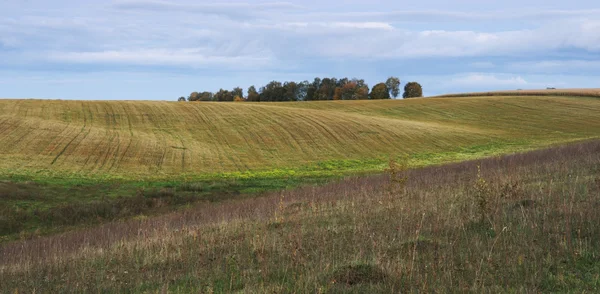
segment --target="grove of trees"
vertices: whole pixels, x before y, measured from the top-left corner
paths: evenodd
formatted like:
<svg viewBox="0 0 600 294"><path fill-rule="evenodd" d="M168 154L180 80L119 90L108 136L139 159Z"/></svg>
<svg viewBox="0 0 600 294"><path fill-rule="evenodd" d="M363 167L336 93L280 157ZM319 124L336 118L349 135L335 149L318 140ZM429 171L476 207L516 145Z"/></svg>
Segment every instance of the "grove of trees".
<svg viewBox="0 0 600 294"><path fill-rule="evenodd" d="M306 81L298 82L290 81L286 82L272 81L257 90L255 86L249 86L246 97L242 88L238 87L231 90L220 89L217 93L206 92L192 92L187 98L188 101L239 101L262 102L289 101L343 100L389 99L396 98L400 95L400 79L396 77L390 77L384 82L377 84L370 89L363 79L333 78L324 78L322 79L317 77L312 82ZM422 97L422 88L417 82L410 82L404 88L403 98ZM185 101L185 97L180 97L177 101Z"/></svg>

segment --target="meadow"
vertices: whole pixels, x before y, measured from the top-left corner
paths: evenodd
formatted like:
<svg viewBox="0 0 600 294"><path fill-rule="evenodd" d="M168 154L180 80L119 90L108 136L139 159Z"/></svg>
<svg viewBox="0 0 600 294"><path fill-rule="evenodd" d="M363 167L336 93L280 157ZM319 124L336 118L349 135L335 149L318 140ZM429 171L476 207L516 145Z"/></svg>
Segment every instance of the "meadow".
<svg viewBox="0 0 600 294"><path fill-rule="evenodd" d="M324 183L347 176L379 173L385 169L389 158L402 159L412 168L520 152L600 137L600 99L593 97L581 97L581 92L569 92L573 96L509 96L362 101L336 101L261 103L230 103L121 101L0 100L0 234L0 242L32 238L134 217L143 218L189 208L199 203L209 204L234 199L256 198L266 192Z"/></svg>
<svg viewBox="0 0 600 294"><path fill-rule="evenodd" d="M407 169L407 161L389 162L386 174L348 178L324 185L271 193L260 198L226 201L157 217L118 222L52 236L8 243L0 247L0 293L47 293L51 292L178 293L387 293L410 292L556 292L595 293L600 291L600 201L600 141L596 140L530 152L431 167Z"/></svg>

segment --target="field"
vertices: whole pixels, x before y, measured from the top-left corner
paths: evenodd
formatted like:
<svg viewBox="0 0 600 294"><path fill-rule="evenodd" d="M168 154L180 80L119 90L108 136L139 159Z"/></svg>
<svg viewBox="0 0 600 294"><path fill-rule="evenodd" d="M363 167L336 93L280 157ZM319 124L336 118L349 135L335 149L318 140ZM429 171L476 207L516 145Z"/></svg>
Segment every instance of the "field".
<svg viewBox="0 0 600 294"><path fill-rule="evenodd" d="M194 209L153 218L116 223L50 237L13 242L0 247L0 292L51 293L57 292L172 293L387 293L410 292L509 292L542 293L554 292L597 293L600 289L600 189L600 140L491 159L404 171L403 164L391 165L388 175L351 178L326 185L272 194L265 197L198 206Z"/></svg>
<svg viewBox="0 0 600 294"><path fill-rule="evenodd" d="M432 98L399 100L262 103L217 103L112 101L0 100L0 292L249 292L387 292L459 290L477 292L497 291L540 292L572 290L596 292L600 287L600 241L598 233L600 194L600 97L595 89L475 93Z"/></svg>
<svg viewBox="0 0 600 294"><path fill-rule="evenodd" d="M131 217L149 216L185 208L195 204L254 197L263 192L321 183L344 176L382 172L390 158L403 159L412 167L460 161L534 149L600 137L600 99L585 97L529 97L433 98L407 100L282 103L198 103L115 101L0 100L0 241L29 238Z"/></svg>
<svg viewBox="0 0 600 294"><path fill-rule="evenodd" d="M65 178L100 180L168 180L183 181L191 179L257 177L273 175L293 176L328 174L332 169L339 173L379 171L390 156L409 156L413 166L461 160L502 153L526 150L561 143L597 137L600 133L600 100L592 98L552 97L494 97L490 98L418 99L403 101L362 101L291 103L179 103L172 102L0 100L0 177L32 179Z"/></svg>

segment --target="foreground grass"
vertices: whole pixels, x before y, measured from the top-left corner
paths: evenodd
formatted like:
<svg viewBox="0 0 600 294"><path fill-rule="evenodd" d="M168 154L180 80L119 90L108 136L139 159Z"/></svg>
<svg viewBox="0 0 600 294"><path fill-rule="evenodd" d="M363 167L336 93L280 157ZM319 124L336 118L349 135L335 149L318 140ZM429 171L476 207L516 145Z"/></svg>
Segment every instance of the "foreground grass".
<svg viewBox="0 0 600 294"><path fill-rule="evenodd" d="M0 245L0 292L154 292L158 291L215 293L238 291L252 293L279 292L444 292L448 291L497 292L600 292L600 216L597 212L600 207L600 142L596 141L505 157L401 172L391 181L386 175L354 178L323 186L277 193L266 197L213 204L159 217L106 225L96 228Z"/></svg>

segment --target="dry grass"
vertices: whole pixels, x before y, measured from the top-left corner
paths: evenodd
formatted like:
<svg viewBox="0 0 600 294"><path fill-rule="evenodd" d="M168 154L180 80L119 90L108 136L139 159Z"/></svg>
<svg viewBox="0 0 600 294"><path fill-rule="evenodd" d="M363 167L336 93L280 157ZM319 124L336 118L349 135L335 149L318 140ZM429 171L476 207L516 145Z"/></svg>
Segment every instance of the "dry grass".
<svg viewBox="0 0 600 294"><path fill-rule="evenodd" d="M283 168L311 171L320 162L352 160L379 160L384 166L389 154L411 155L414 164L429 164L541 147L553 144L596 137L600 134L600 101L595 99L558 97L538 97L516 98L497 97L482 99L418 99L403 101L357 101L290 103L197 103L110 101L0 100L0 175L22 175L36 177L56 176L61 177L144 179L182 179L225 172L268 171ZM350 169L374 171L373 164L354 164Z"/></svg>
<svg viewBox="0 0 600 294"><path fill-rule="evenodd" d="M400 190L390 194L390 177L384 175L349 179L321 187L311 187L274 194L261 198L216 204L156 218L117 223L61 235L5 244L0 247L0 292L149 292L165 291L182 293L197 292L213 293L238 291L250 293L318 292L463 292L596 292L600 290L600 217L600 140L579 144L485 160L411 170L402 173L407 179Z"/></svg>
<svg viewBox="0 0 600 294"><path fill-rule="evenodd" d="M435 96L433 97L479 97L502 96L559 96L582 97L600 97L600 89L547 89L543 90L509 90L501 91L481 92L469 93L451 94Z"/></svg>

